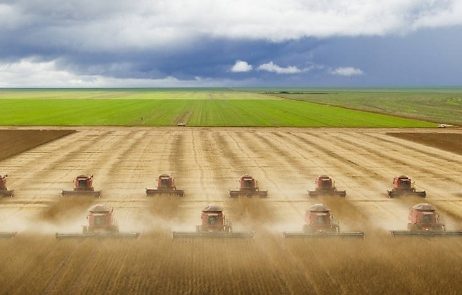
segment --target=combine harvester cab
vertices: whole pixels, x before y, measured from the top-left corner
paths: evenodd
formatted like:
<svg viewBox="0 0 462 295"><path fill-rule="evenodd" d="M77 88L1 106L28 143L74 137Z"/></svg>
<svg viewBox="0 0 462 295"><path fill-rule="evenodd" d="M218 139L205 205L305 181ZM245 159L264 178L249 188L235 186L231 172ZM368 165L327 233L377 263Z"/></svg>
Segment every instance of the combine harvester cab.
<svg viewBox="0 0 462 295"><path fill-rule="evenodd" d="M400 196L405 195L412 196L416 196L424 198L426 197L426 192L424 191L416 191L415 185L411 178L410 177L404 175L400 175L402 176L394 177L393 182L393 186L392 190L389 190L388 193L389 198L399 197Z"/></svg>
<svg viewBox="0 0 462 295"><path fill-rule="evenodd" d="M14 191L12 190L8 190L6 186L6 183L8 175L3 175L5 176L0 175L0 197L13 197L14 195Z"/></svg>
<svg viewBox="0 0 462 295"><path fill-rule="evenodd" d="M364 232L340 232L339 225L335 220L329 209L323 204L315 204L308 209L305 214L305 222L302 232L284 232L283 235L286 238L327 238L331 237L342 238L357 238L364 239Z"/></svg>
<svg viewBox="0 0 462 295"><path fill-rule="evenodd" d="M141 234L137 233L121 233L115 220L113 208L101 204L97 204L89 210L89 215L87 216L88 224L83 227L82 233L56 233L56 239L68 239L91 238L111 238L132 239L136 239Z"/></svg>
<svg viewBox="0 0 462 295"><path fill-rule="evenodd" d="M173 232L173 238L239 238L244 239L253 238L254 234L253 232L233 232L231 223L225 216L221 207L213 205L209 205L202 210L201 215L201 224L196 226L196 232Z"/></svg>
<svg viewBox="0 0 462 295"><path fill-rule="evenodd" d="M84 175L80 175L75 178L74 183L74 189L71 191L62 190L62 196L66 197L73 196L90 196L98 198L101 197L101 191L95 191L93 187L93 175L89 176Z"/></svg>
<svg viewBox="0 0 462 295"><path fill-rule="evenodd" d="M411 236L433 237L450 236L457 236L462 237L462 231L446 231L445 225L440 221L439 215L436 210L433 206L427 203L421 203L411 207L409 213L408 219L409 219L408 227L408 231L399 230L395 231L391 231L391 233L394 237Z"/></svg>
<svg viewBox="0 0 462 295"><path fill-rule="evenodd" d="M338 191L335 185L335 181L330 177L326 175L320 175L315 181L315 187L316 187L314 191L309 191L309 196L311 197L324 196L336 196L345 197L346 195L346 191Z"/></svg>
<svg viewBox="0 0 462 295"><path fill-rule="evenodd" d="M149 196L161 195L163 194L168 195L172 195L180 197L184 197L184 190L178 190L175 185L175 181L174 178L169 175L165 174L163 174L158 177L157 185L157 189L151 189L147 188L146 191L146 195Z"/></svg>
<svg viewBox="0 0 462 295"><path fill-rule="evenodd" d="M240 178L240 186L239 190L231 190L230 193L230 197L232 198L236 198L242 196L250 197L257 196L262 198L266 198L268 194L268 192L267 191L263 191L259 189L258 181L251 176L247 175L245 175Z"/></svg>

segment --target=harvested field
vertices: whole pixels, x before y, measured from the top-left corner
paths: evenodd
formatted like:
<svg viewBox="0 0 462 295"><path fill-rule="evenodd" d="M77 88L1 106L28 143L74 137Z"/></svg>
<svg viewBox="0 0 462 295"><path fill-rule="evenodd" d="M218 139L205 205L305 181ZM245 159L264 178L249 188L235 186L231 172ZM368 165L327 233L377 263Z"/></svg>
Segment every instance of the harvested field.
<svg viewBox="0 0 462 295"><path fill-rule="evenodd" d="M387 199L386 194L394 175L407 174L415 179L418 187L427 191L428 201L437 207L449 230L462 229L462 155L387 135L400 129L183 128L78 128L79 132L0 162L0 170L10 173L9 186L16 191L16 198L0 200L0 231L19 231L14 240L0 240L0 294L137 293L166 294L311 294L356 293L383 294L456 294L462 287L459 275L462 270L462 238L418 239L414 238L392 239L388 230L406 228L408 208L423 199L409 198ZM54 233L80 231L86 215L85 209L96 202L104 202L116 208L121 231L142 231L140 239L131 241L55 240ZM343 230L361 230L366 232L366 240L283 240L282 231L300 231L306 207L323 201L332 209ZM209 203L216 203L223 206L236 231L252 230L256 232L254 240L171 240L171 230L192 230L199 221L200 209ZM95 188L103 191L103 199L64 200L59 196L62 189L72 188L72 178L81 173L95 174ZM228 191L238 186L238 177L247 172L258 179L261 188L270 192L267 199L228 199ZM171 173L176 179L177 188L185 190L185 197L180 199L164 197L146 198L144 189L152 186L160 173ZM312 189L314 180L321 173L335 177L338 188L347 191L347 198L307 198L307 190ZM420 129L420 133L440 131ZM462 130L452 130L456 134L462 135Z"/></svg>
<svg viewBox="0 0 462 295"><path fill-rule="evenodd" d="M462 154L462 133L408 133L402 132L404 133L388 133L388 135L420 143L429 146L434 147L451 152L455 153Z"/></svg>
<svg viewBox="0 0 462 295"><path fill-rule="evenodd" d="M0 160L2 160L41 145L57 139L75 132L74 130L0 130L0 140L1 144L0 155Z"/></svg>

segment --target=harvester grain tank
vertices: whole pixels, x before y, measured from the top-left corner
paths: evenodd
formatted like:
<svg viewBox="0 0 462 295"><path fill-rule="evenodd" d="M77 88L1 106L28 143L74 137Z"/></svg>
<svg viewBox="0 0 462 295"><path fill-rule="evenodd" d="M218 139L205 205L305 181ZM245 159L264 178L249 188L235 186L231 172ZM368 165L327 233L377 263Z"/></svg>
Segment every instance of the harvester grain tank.
<svg viewBox="0 0 462 295"><path fill-rule="evenodd" d="M254 234L251 232L235 232L233 231L231 222L229 221L223 213L223 209L221 207L214 205L209 205L203 209L201 213L201 224L196 226L196 232L173 232L173 238L252 238Z"/></svg>
<svg viewBox="0 0 462 295"><path fill-rule="evenodd" d="M178 190L176 187L174 178L169 175L165 174L163 174L158 177L157 183L157 187L158 188L154 189L147 188L146 191L147 196L152 196L165 194L166 195L172 195L182 197L184 196L184 190Z"/></svg>
<svg viewBox="0 0 462 295"><path fill-rule="evenodd" d="M424 198L426 197L426 192L424 191L417 191L415 187L415 183L412 180L412 179L407 176L403 175L396 177L394 177L393 182L393 189L388 191L388 195L390 198L397 197L405 195L412 196L416 196Z"/></svg>
<svg viewBox="0 0 462 295"><path fill-rule="evenodd" d="M82 233L56 233L56 239L67 239L90 238L120 238L135 239L139 237L139 233L131 232L126 233L122 232L119 232L119 228L116 221L114 212L114 208L101 204L97 204L90 209L87 217L88 225L83 226Z"/></svg>
<svg viewBox="0 0 462 295"><path fill-rule="evenodd" d="M268 193L267 191L263 191L259 189L258 181L251 176L249 175L244 175L239 179L240 186L239 190L231 190L230 193L230 197L234 198L236 197L243 196L250 197L257 196L262 198L267 197Z"/></svg>
<svg viewBox="0 0 462 295"><path fill-rule="evenodd" d="M346 191L342 191L338 190L337 189L335 185L335 181L330 177L326 175L320 175L315 181L315 190L313 191L309 191L309 196L313 197L320 196L336 196L345 197L346 195Z"/></svg>
<svg viewBox="0 0 462 295"><path fill-rule="evenodd" d="M364 232L340 232L340 228L334 217L331 213L330 209L323 204L315 204L308 208L305 214L305 223L303 226L303 232L284 232L283 234L285 238L325 238L329 237L346 238L364 238Z"/></svg>
<svg viewBox="0 0 462 295"><path fill-rule="evenodd" d="M101 191L95 191L93 185L93 175L89 176L84 175L80 175L75 178L74 183L74 189L70 191L68 190L63 190L62 192L62 196L90 196L98 198L101 197Z"/></svg>
<svg viewBox="0 0 462 295"><path fill-rule="evenodd" d="M12 190L8 190L6 186L6 183L8 175L3 175L5 176L0 175L0 197L13 197L14 193L14 191Z"/></svg>
<svg viewBox="0 0 462 295"><path fill-rule="evenodd" d="M409 221L408 226L408 231L402 230L391 231L392 235L396 237L403 236L423 236L427 237L448 236L462 236L462 231L446 231L445 224L440 221L439 215L436 210L435 207L430 204L426 203L422 203L414 205L410 208L408 217Z"/></svg>

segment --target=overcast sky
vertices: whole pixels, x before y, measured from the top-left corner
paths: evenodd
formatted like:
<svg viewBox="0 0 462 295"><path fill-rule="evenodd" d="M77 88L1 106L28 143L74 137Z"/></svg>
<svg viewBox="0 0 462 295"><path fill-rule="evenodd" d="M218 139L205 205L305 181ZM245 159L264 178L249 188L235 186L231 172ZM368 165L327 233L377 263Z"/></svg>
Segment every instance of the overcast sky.
<svg viewBox="0 0 462 295"><path fill-rule="evenodd" d="M456 0L194 0L133 0L0 0L0 87L163 87L220 86L242 87L251 86L290 86L299 87L322 86L378 87L383 86L462 86L462 0Z"/></svg>

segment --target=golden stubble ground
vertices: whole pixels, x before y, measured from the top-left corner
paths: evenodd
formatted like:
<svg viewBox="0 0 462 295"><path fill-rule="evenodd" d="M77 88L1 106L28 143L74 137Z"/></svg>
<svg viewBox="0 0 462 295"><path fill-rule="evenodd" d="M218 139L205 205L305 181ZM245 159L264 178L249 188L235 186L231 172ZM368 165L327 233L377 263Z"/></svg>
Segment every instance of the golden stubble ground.
<svg viewBox="0 0 462 295"><path fill-rule="evenodd" d="M418 187L427 191L426 201L436 205L450 230L462 229L462 156L386 135L390 130L373 129L263 129L89 128L0 162L0 171L9 172L9 186L16 191L16 198L0 200L0 231L19 231L18 236L11 240L0 240L0 294L102 294L106 293L183 294L337 294L342 293L369 294L457 294L462 288L462 238L428 239L414 238L392 239L387 231L394 229L406 229L408 207L424 200L416 198L387 199L386 192L394 175L407 174L414 178ZM299 231L303 223L303 214L308 206L320 202L327 204L340 222L341 230L361 230L367 233L365 240L288 240L282 238L282 231ZM80 232L88 208L99 201L115 207L121 231L139 231L143 235L137 240L54 240L55 232ZM251 240L172 240L171 230L192 230L199 221L200 209L209 203L215 203L223 206L236 231L255 231L255 238ZM61 190L71 188L73 177L81 173L94 173L96 188L104 191L101 199L63 199L60 195ZM172 173L177 181L177 187L186 190L185 198L145 198L144 189L153 186L156 177L162 173ZM259 180L261 188L270 191L267 199L228 199L228 190L238 187L238 177L245 173L251 174ZM347 190L347 198L307 198L307 190L312 189L315 176L327 173L335 178L338 188Z"/></svg>

